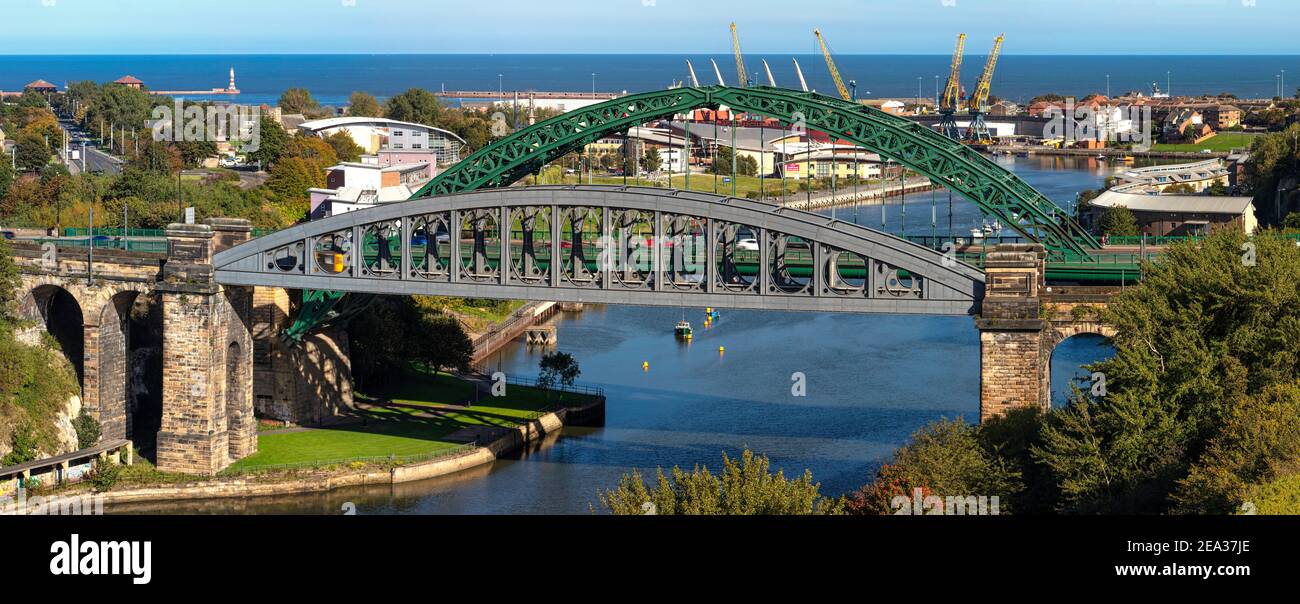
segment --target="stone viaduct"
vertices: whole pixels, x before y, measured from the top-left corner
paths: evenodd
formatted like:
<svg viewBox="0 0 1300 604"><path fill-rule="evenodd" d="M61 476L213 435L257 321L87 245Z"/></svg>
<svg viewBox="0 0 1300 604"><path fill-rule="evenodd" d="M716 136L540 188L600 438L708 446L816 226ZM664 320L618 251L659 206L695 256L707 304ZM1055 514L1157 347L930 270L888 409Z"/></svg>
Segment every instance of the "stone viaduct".
<svg viewBox="0 0 1300 604"><path fill-rule="evenodd" d="M211 219L202 224L169 226L167 253L126 252L67 247L55 251L22 242L14 246L23 284L20 312L28 322L22 336L32 341L47 332L57 341L80 378L84 410L100 422L104 438L137 438L146 412L137 401L143 393L155 398L156 464L160 470L211 475L258 449L255 412L310 425L352 403L346 337L339 333L316 334L291 349L276 337L290 317L287 291L271 287L222 286L213 277L212 255L250 239L250 225L244 220ZM1044 255L1039 245L1003 245L987 259L985 293L976 322L981 342L981 420L1018 407L1050 406L1050 359L1056 344L1073 335L1087 332L1112 337L1113 329L1101 322L1097 312L1105 303L1106 293L1050 293L1044 283ZM152 332L159 348L153 362L161 376L155 394L140 378L147 355L133 353Z"/></svg>

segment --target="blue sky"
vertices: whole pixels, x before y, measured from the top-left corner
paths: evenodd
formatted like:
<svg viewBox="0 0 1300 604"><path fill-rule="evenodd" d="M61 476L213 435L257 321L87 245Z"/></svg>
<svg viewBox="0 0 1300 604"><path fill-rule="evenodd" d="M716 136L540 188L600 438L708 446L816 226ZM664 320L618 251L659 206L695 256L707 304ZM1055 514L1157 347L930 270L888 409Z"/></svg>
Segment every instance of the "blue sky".
<svg viewBox="0 0 1300 604"><path fill-rule="evenodd" d="M746 52L813 52L812 28L821 27L836 53L949 54L955 33L962 31L981 41L1006 31L1008 54L1300 54L1295 24L1300 23L1300 1L1281 0L747 0L239 0L0 0L0 54L399 53L644 53L729 52L728 23L737 21Z"/></svg>

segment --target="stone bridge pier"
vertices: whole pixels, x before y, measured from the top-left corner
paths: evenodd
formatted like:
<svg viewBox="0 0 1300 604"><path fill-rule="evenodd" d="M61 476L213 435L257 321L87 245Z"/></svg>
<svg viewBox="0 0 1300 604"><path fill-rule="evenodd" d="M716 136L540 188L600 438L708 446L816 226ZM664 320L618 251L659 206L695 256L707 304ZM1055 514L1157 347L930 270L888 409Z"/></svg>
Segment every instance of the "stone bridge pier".
<svg viewBox="0 0 1300 604"><path fill-rule="evenodd" d="M133 438L143 451L156 443L156 464L161 470L210 475L257 450L254 410L251 322L252 288L215 283L212 255L249 239L251 228L246 220L211 219L202 224L172 224L167 230L167 253L113 250L16 242L14 252L24 290L18 309L25 322L18 336L30 344L39 344L47 331L77 373L83 410L99 422L103 439Z"/></svg>
<svg viewBox="0 0 1300 604"><path fill-rule="evenodd" d="M980 336L980 421L1004 414L1012 409L1029 407L1046 410L1051 408L1051 358L1057 345L1074 335L1089 334L1114 337L1115 329L1101 320L1101 313L1114 290L1110 288L1048 288L1044 282L1045 254L1041 244L1001 244L986 257L986 291L976 323Z"/></svg>
<svg viewBox="0 0 1300 604"><path fill-rule="evenodd" d="M160 297L163 315L163 393L162 418L157 443L157 466L163 470L210 475L257 450L257 433L252 390L252 288L220 286L213 279L212 254L247 240L251 232L247 221L213 219L204 224L172 224L167 230L169 253L156 289Z"/></svg>

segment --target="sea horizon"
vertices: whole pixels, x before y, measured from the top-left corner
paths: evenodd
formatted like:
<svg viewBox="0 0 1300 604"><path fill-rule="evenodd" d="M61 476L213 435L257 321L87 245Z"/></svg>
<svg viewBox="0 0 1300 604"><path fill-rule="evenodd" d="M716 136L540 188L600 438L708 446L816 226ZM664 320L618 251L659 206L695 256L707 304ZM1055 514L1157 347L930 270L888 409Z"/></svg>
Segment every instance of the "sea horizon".
<svg viewBox="0 0 1300 604"><path fill-rule="evenodd" d="M691 61L702 86L719 82L710 62L716 62L724 82L735 84L734 57L730 52L616 53L245 53L0 55L0 90L15 91L40 78L60 86L79 80L106 82L131 74L155 90L208 90L227 87L229 69L234 68L240 96L206 95L202 98L254 104L274 103L287 88L307 88L323 105L342 105L353 91L364 91L383 99L408 89L453 90L645 92L688 81L687 59ZM1053 93L1079 97L1094 93L1116 95L1132 91L1149 94L1157 87L1176 96L1230 93L1244 99L1277 97L1285 72L1300 74L1300 54L1114 54L1104 55L1003 53L993 78L993 96L1022 103L1039 94ZM835 59L846 80L857 80L859 98L934 98L948 73L949 54L839 54ZM767 62L778 86L798 87L792 59L797 60L811 89L835 90L821 54L803 53L746 52L750 81L767 82L762 63ZM965 88L972 88L987 56L968 46L961 79ZM1286 82L1284 96L1292 96L1295 87Z"/></svg>

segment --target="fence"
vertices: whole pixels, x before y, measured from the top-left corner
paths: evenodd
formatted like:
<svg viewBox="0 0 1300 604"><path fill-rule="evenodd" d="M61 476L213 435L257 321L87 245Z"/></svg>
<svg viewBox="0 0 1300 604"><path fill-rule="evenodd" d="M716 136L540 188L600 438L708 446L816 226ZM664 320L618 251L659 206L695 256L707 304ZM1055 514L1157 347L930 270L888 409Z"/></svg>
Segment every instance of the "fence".
<svg viewBox="0 0 1300 604"><path fill-rule="evenodd" d="M121 237L111 238L101 235L97 235L98 239L94 238L78 239L57 239L43 238L23 240L40 246L50 241L60 247L95 249L107 249L139 252L168 253L168 242L164 240L144 240L122 239Z"/></svg>
<svg viewBox="0 0 1300 604"><path fill-rule="evenodd" d="M133 454L130 440L121 439L100 443L84 449L53 457L31 461L0 469L0 497L20 489L28 488L27 481L32 480L43 486L76 482L86 476L96 464L105 462L111 458L119 462L129 465L133 462Z"/></svg>
<svg viewBox="0 0 1300 604"><path fill-rule="evenodd" d="M549 385L542 385L540 378L511 376L507 375L504 381L508 384L523 386L572 394L579 394L597 397L604 397L605 393L602 387L580 384L575 384L567 386L561 384ZM473 367L473 372L488 376L493 375L493 370L486 367Z"/></svg>
<svg viewBox="0 0 1300 604"><path fill-rule="evenodd" d="M490 355L502 346L520 336L526 328L549 319L558 311L558 305L552 302L538 302L528 304L515 311L505 320L494 325L486 332L473 340L474 354L474 361L480 361Z"/></svg>

